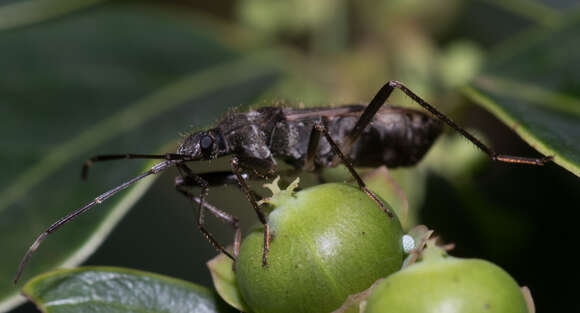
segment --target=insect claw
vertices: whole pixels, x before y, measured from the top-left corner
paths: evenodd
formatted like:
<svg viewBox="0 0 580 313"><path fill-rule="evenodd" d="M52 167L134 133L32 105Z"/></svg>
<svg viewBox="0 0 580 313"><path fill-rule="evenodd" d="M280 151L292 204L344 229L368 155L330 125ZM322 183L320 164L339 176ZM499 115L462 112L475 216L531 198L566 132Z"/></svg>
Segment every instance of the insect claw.
<svg viewBox="0 0 580 313"><path fill-rule="evenodd" d="M262 265L264 268L267 264L267 255L270 249L270 239L271 241L270 234L269 226L268 224L264 224L264 242L262 260Z"/></svg>
<svg viewBox="0 0 580 313"><path fill-rule="evenodd" d="M553 160L553 156L549 156L540 158L531 158L514 156L506 155L492 155L491 158L494 161L499 161L509 163L525 164L541 166L548 162L552 161Z"/></svg>
<svg viewBox="0 0 580 313"><path fill-rule="evenodd" d="M554 156L546 156L541 159L541 163L538 165L543 165L554 160Z"/></svg>
<svg viewBox="0 0 580 313"><path fill-rule="evenodd" d="M386 213L391 219L393 218L393 214L384 204L381 200L379 200L377 196L366 187L362 187L362 190L376 203L378 207Z"/></svg>

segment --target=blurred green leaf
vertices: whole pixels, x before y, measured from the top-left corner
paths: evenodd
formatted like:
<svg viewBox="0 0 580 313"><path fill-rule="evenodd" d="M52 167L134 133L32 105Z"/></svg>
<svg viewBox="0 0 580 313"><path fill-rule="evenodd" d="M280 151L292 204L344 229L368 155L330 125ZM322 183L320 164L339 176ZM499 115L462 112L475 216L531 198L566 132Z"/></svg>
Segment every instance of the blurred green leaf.
<svg viewBox="0 0 580 313"><path fill-rule="evenodd" d="M540 25L547 27L553 27L559 24L563 18L564 13L558 10L556 5L550 1L542 4L542 1L532 0L481 0L495 5L515 14L529 19Z"/></svg>
<svg viewBox="0 0 580 313"><path fill-rule="evenodd" d="M69 270L59 270L38 276L24 286L23 293L44 312L60 313L69 312L193 312L203 313L236 312L233 308L224 303L215 292L203 287L184 281L156 274L123 268L97 267L85 267Z"/></svg>
<svg viewBox="0 0 580 313"><path fill-rule="evenodd" d="M0 48L4 56L0 60L0 114L3 118L0 129L3 148L0 152L0 161L5 164L0 181L0 244L3 256L0 260L0 312L8 310L23 300L11 282L19 261L35 237L60 217L88 202L101 193L127 180L144 168L145 161L132 161L110 164L114 170L100 164L94 167L87 183L80 183L80 167L85 159L95 154L132 152L139 153L159 152L160 147L179 140L178 133L209 125L230 107L250 103L277 80L279 73L268 55L242 56L213 40L206 30L173 12L112 4L107 6L32 27L0 33ZM23 279L59 266L75 266L92 253L152 181L148 179L128 192L123 192L51 236L34 256L25 270ZM176 145L172 145L167 152L173 152Z"/></svg>
<svg viewBox="0 0 580 313"><path fill-rule="evenodd" d="M18 0L14 1L7 1L2 5L0 5L0 30L2 30L25 26L61 16L71 12L91 6L105 0L86 0L82 1L74 0Z"/></svg>
<svg viewBox="0 0 580 313"><path fill-rule="evenodd" d="M416 211L409 212L409 203L404 187L400 186L399 182L404 182L406 188L408 180L394 180L389 171L385 166L382 166L365 174L364 179L365 182L369 188L377 193L383 200L387 201L388 205L392 208L399 219L404 230L407 230L410 225L415 226L409 223L410 219L412 224L416 221ZM412 176L411 172L406 174ZM410 202L416 203L414 200ZM410 213L413 216L409 217ZM413 207L414 210L417 207Z"/></svg>
<svg viewBox="0 0 580 313"><path fill-rule="evenodd" d="M316 29L325 23L330 19L340 5L340 1L319 1L293 0L278 2L259 0L242 0L238 8L238 13L242 22L263 33L274 33L280 31L286 31L292 33L296 33Z"/></svg>
<svg viewBox="0 0 580 313"><path fill-rule="evenodd" d="M554 162L580 177L580 101L580 40L580 17L576 17L554 31L540 31L529 34L525 40L512 40L515 44L499 51L494 55L490 55L491 62L479 76L474 79L471 85L464 89L464 93L493 113L529 144L544 155L554 156Z"/></svg>
<svg viewBox="0 0 580 313"><path fill-rule="evenodd" d="M360 313L364 312L364 308L366 304L366 301L371 294L374 290L385 278L380 278L369 287L369 288L358 293L352 294L348 296L343 304L336 310L331 313Z"/></svg>

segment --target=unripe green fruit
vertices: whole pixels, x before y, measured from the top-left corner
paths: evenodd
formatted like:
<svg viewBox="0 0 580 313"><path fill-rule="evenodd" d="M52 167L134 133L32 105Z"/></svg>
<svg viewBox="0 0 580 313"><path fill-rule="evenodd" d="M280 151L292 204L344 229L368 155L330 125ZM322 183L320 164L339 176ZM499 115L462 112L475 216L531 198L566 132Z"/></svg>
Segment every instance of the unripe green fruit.
<svg viewBox="0 0 580 313"><path fill-rule="evenodd" d="M480 259L464 259L452 257L428 259L422 262L414 264L388 277L373 291L366 304L365 313L437 313L441 312L450 313L524 313L528 312L526 301L518 285L510 275L496 265Z"/></svg>
<svg viewBox="0 0 580 313"><path fill-rule="evenodd" d="M236 278L243 298L254 313L300 313L305 312L328 313L339 308L348 296L366 289L379 278L387 276L401 267L403 256L401 240L403 233L400 222L395 215L392 219L357 187L344 184L331 183L312 187L299 192L274 196L270 202L275 206L268 218L272 237L267 265L262 267L263 228L253 231L243 241L237 265Z"/></svg>

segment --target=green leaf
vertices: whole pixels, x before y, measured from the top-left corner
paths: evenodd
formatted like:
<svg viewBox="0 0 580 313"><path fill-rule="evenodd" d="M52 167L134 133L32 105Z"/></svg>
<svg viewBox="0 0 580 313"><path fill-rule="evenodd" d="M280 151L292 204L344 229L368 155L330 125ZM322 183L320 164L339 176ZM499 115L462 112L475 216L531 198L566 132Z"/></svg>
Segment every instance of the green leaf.
<svg viewBox="0 0 580 313"><path fill-rule="evenodd" d="M59 218L90 201L99 194L135 176L150 164L139 160L95 165L87 182L80 181L80 166L89 156L106 153L143 153L166 152L174 152L180 133L211 124L230 107L250 103L277 80L279 72L268 55L243 56L215 41L200 27L178 13L111 4L105 7L30 27L0 33L0 48L4 57L0 59L0 115L0 138L3 144L0 160L4 165L0 183L0 246L2 250L0 261L0 313L23 301L11 281L20 260L36 236ZM86 259L99 245L115 225L146 190L154 178L148 178L127 192L120 193L50 236L32 258L24 273L23 279L60 266L74 266Z"/></svg>
<svg viewBox="0 0 580 313"><path fill-rule="evenodd" d="M236 312L233 308L224 303L215 292L203 287L184 281L156 274L124 268L102 267L84 267L70 270L60 270L47 273L36 277L23 287L23 294L36 304L38 308L44 312L60 313L71 312L173 312L195 312L199 313Z"/></svg>
<svg viewBox="0 0 580 313"><path fill-rule="evenodd" d="M465 94L494 114L539 152L547 156L554 156L554 162L580 177L580 101L580 43L577 39L580 35L580 18L576 15L574 18L553 31L540 31L531 33L523 40L513 40L518 44L497 52L489 58L494 61L488 65L485 71L463 90Z"/></svg>
<svg viewBox="0 0 580 313"><path fill-rule="evenodd" d="M237 284L235 273L232 268L232 260L222 253L221 253L208 262L207 265L210 270L215 289L223 300L240 311L245 312L251 312L243 300Z"/></svg>

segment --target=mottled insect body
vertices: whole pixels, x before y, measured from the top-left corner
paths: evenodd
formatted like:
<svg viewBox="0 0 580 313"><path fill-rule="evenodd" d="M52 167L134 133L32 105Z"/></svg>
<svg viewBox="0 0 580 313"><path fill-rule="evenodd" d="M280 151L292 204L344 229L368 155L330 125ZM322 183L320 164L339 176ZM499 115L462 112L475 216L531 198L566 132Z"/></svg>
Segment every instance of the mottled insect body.
<svg viewBox="0 0 580 313"><path fill-rule="evenodd" d="M98 196L92 201L59 220L38 236L21 261L15 277L16 282L29 258L47 236L79 215L143 178L175 166L180 174L175 180L177 190L199 206L197 225L206 238L221 252L236 260L241 238L237 218L204 201L210 185L238 184L247 197L264 228L264 250L262 261L266 266L270 240L269 227L265 213L256 201L256 193L249 188L246 180L253 177L272 177L277 173L279 160L284 161L298 170L315 171L328 167L334 167L341 161L347 168L361 189L391 218L392 214L367 186L355 170L354 166L373 167L384 165L390 167L411 166L419 162L440 134L443 122L460 133L495 161L539 165L549 161L552 157L530 158L498 154L462 128L399 82L391 81L383 86L368 105L352 105L337 107L323 107L302 109L282 107L265 107L247 112L229 112L214 128L188 135L176 152L159 155L137 154L99 155L88 160L83 167L82 176L86 178L88 169L94 162L123 159L164 159L148 171ZM205 228L204 223L206 210L231 226L235 229L233 255L224 249ZM231 171L196 174L187 166L188 162L214 159L231 155ZM383 105L394 89L399 89L430 113L400 107ZM191 192L191 187L200 187L201 191L198 197Z"/></svg>
<svg viewBox="0 0 580 313"><path fill-rule="evenodd" d="M388 167L411 166L417 163L424 155L441 132L442 126L441 122L432 118L423 112L395 107L388 107L380 110L363 132L353 146L348 156L354 166L369 167L377 167L383 165ZM263 141L269 149L272 156L285 162L297 168L304 168L308 150L311 134L316 123L324 121L329 134L339 146L343 145L345 140L366 107L362 105L352 105L333 108L324 107L304 109L268 107L259 109L255 112L265 116L264 120L279 120L275 123L263 123L267 126L262 131ZM320 141L313 162L316 169L334 166L333 161L336 156L327 141Z"/></svg>
<svg viewBox="0 0 580 313"><path fill-rule="evenodd" d="M316 124L322 122L330 135L340 147L344 144L350 130L352 130L366 106L362 105L351 105L332 108L324 107L303 109L276 107L263 107L254 111L229 113L214 128L188 136L176 153L196 156L200 153L208 158L216 158L227 155L236 155L242 164L251 165L253 170L265 175L275 172L277 160L281 160L299 169L305 168L311 136ZM354 166L367 167L377 167L383 165L388 167L411 166L419 162L442 131L442 123L423 112L397 107L387 107L378 111L371 122L364 130L347 155ZM327 141L321 141L315 151L312 170L334 166L333 162L336 155ZM205 137L211 137L206 141L213 150L204 152L201 147Z"/></svg>

